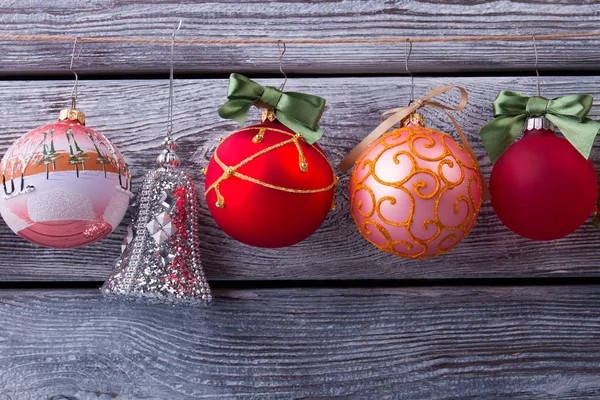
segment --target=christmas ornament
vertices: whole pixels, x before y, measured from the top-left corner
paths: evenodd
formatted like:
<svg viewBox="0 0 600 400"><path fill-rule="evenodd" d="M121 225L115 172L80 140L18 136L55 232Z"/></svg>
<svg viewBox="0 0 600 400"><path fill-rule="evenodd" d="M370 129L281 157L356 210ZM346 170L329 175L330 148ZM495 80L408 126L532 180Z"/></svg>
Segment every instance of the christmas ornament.
<svg viewBox="0 0 600 400"><path fill-rule="evenodd" d="M447 134L425 127L423 116L415 112L419 107L431 106L446 109L462 110L467 103L467 93L460 87L462 96L459 105L455 107L444 106L429 99L454 88L447 86L432 90L429 94L408 106L388 111L383 116L392 114L341 162L339 169L345 172L356 160L349 184L350 210L359 231L367 240L381 250L406 258L421 259L439 255L455 247L470 231L474 225L484 196L485 186L475 157L456 121L448 114L454 123L462 139L464 147ZM399 122L403 123L401 128L387 131Z"/></svg>
<svg viewBox="0 0 600 400"><path fill-rule="evenodd" d="M131 193L129 191L130 171L122 155L103 135L85 125L85 115L76 109L72 108L60 111L58 122L34 129L17 140L7 151L0 163L4 193L0 198L0 212L4 220L13 231L25 239L43 246L65 248L84 246L103 238L118 226L127 209Z"/></svg>
<svg viewBox="0 0 600 400"><path fill-rule="evenodd" d="M136 197L135 214L123 243L121 255L116 262L113 273L101 289L105 295L153 301L180 302L185 303L206 302L212 299L211 292L202 267L200 257L198 231L198 206L194 184L187 173L176 168L179 163L174 151L175 145L170 138L163 143L165 149L158 159L159 168L147 173L141 188Z"/></svg>
<svg viewBox="0 0 600 400"><path fill-rule="evenodd" d="M122 155L104 136L85 125L85 114L75 109L78 91L78 75L73 69L78 38L73 43L70 67L75 79L71 95L71 108L60 111L58 122L40 127L27 133L10 146L0 163L4 195L0 195L0 213L11 230L28 241L44 246L62 248L72 248L88 245L106 236L118 226L127 209L131 194L129 190L130 176L129 168Z"/></svg>
<svg viewBox="0 0 600 400"><path fill-rule="evenodd" d="M206 304L213 299L200 259L200 250L198 234L198 205L194 183L187 173L179 169L179 158L175 152L176 147L172 137L173 125L173 57L175 45L175 35L181 26L181 20L171 37L171 65L169 83L169 96L167 126L167 135L162 144L163 150L157 158L158 168L147 173L132 210L134 215L123 242L121 256L117 259L113 273L101 288L104 295L154 302L183 303L188 304Z"/></svg>
<svg viewBox="0 0 600 400"><path fill-rule="evenodd" d="M515 233L532 240L554 240L570 234L583 224L594 210L598 192L597 177L592 163L588 159L596 135L600 125L586 117L592 107L593 98L587 95L570 95L549 100L539 96L529 97L510 91L502 91L493 103L495 119L481 129L482 140L491 159L494 164L490 179L491 200L495 211L502 222ZM552 124L561 130L566 139L556 136ZM522 132L525 127L523 139L512 144Z"/></svg>
<svg viewBox="0 0 600 400"><path fill-rule="evenodd" d="M147 173L141 188L137 195L133 212L134 216L123 243L121 256L117 259L113 273L100 290L106 295L155 302L184 303L188 304L205 303L212 301L211 291L203 270L200 258L198 230L198 207L195 187L191 178L186 172L178 169L179 159L175 152L176 146L172 138L173 74L173 58L175 33L180 29L181 21L172 36L171 49L171 62L167 136L162 144L163 150L157 160L158 168Z"/></svg>
<svg viewBox="0 0 600 400"><path fill-rule="evenodd" d="M218 110L221 117L234 119L243 125L249 108L254 104L266 108L261 123L234 132L217 147L206 170L205 193L209 209L218 226L236 240L257 247L282 247L292 245L307 238L321 225L333 203L334 188L337 181L332 168L321 148L315 142L323 133L317 125L325 105L325 99L300 93L284 92L272 87L264 87L238 74L231 74L228 101Z"/></svg>

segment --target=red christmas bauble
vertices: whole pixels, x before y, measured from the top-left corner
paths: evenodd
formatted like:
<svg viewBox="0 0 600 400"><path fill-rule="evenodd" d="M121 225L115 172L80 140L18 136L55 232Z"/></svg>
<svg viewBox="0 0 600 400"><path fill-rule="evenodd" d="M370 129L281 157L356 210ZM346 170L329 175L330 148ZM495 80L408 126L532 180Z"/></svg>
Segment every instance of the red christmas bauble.
<svg viewBox="0 0 600 400"><path fill-rule="evenodd" d="M288 128L276 121L263 123L245 128L231 134L216 149L206 171L205 193L209 209L216 222L223 231L236 240L252 246L271 248L289 246L304 240L320 227L332 205L336 179L333 169L320 147L316 144L310 145Z"/></svg>
<svg viewBox="0 0 600 400"><path fill-rule="evenodd" d="M522 139L510 146L494 165L490 179L491 202L495 211L503 224L519 235L534 240L554 240L570 234L583 224L594 210L598 192L597 177L592 162L584 158L566 139L556 136L553 131L546 129L527 130Z"/></svg>

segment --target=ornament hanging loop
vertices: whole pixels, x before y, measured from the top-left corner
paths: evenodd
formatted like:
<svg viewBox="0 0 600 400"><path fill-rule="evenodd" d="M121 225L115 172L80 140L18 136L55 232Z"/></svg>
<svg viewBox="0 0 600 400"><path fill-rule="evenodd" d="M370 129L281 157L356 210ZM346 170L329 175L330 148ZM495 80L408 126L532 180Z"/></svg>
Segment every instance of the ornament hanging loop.
<svg viewBox="0 0 600 400"><path fill-rule="evenodd" d="M411 105L414 101L414 88L415 90L414 76L409 69L408 65L413 46L413 45L409 38L407 38L405 42L405 69L406 71L409 75L411 79L411 89L409 105Z"/></svg>
<svg viewBox="0 0 600 400"><path fill-rule="evenodd" d="M74 75L75 79L71 94L71 109L76 109L76 102L78 95L78 74L74 71L73 66L75 60L75 56L76 48L77 44L80 39L79 37L76 37L73 46L72 52L69 69ZM84 44L83 40L77 57L78 61L80 57L83 49Z"/></svg>
<svg viewBox="0 0 600 400"><path fill-rule="evenodd" d="M180 164L179 158L175 152L176 145L172 136L173 118L173 106L174 68L174 53L175 37L182 24L182 20L180 20L177 26L174 30L171 36L170 70L169 77L169 90L168 105L167 128L167 135L162 144L163 149L157 158L157 164L160 168L171 169L178 167Z"/></svg>
<svg viewBox="0 0 600 400"><path fill-rule="evenodd" d="M282 91L285 87L286 84L288 80L287 74L283 71L282 64L283 57L286 51L286 44L282 40L278 40L277 43L278 52L279 56L278 63L279 61L279 69L280 73L284 76L284 82L280 85L279 90Z"/></svg>
<svg viewBox="0 0 600 400"><path fill-rule="evenodd" d="M171 36L171 44L170 63L169 86L169 94L168 105L167 138L172 139L173 112L173 97L174 75L174 55L175 37L177 33L180 29L182 24L182 20L180 20L177 26L174 30Z"/></svg>
<svg viewBox="0 0 600 400"><path fill-rule="evenodd" d="M536 41L535 35L532 36L533 40L533 45L535 56L535 63L534 68L537 78L537 96L540 97L540 75L538 69L538 55Z"/></svg>

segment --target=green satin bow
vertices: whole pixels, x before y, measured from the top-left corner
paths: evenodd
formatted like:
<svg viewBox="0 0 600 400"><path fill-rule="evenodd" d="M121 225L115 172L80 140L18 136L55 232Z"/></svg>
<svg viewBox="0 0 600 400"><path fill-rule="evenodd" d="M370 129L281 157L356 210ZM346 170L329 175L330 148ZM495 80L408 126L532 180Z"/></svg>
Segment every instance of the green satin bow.
<svg viewBox="0 0 600 400"><path fill-rule="evenodd" d="M324 134L318 124L325 107L325 99L317 96L293 92L283 92L276 88L263 86L242 75L234 73L230 75L228 94L228 101L219 108L218 113L222 118L233 119L241 125L245 123L248 111L252 105L273 109L277 120L296 133L301 133L306 141L312 145Z"/></svg>
<svg viewBox="0 0 600 400"><path fill-rule="evenodd" d="M503 153L517 138L523 131L527 118L531 117L544 116L560 130L568 141L587 159L590 154L595 138L600 128L600 124L586 117L590 110L594 99L589 95L577 94L558 97L551 100L537 96L529 97L513 91L503 90L498 95L493 104L495 119L481 128L480 135L484 145L492 162L495 163Z"/></svg>

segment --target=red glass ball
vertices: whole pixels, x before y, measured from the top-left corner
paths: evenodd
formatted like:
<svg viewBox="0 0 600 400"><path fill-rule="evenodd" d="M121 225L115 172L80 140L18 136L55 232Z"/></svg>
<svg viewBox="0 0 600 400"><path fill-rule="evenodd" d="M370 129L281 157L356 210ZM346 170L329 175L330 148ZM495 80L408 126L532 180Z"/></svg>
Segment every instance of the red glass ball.
<svg viewBox="0 0 600 400"><path fill-rule="evenodd" d="M517 234L533 240L554 240L570 234L582 225L594 210L598 192L598 185L596 173L591 161L585 159L566 139L556 136L552 130L528 130L522 139L510 146L493 167L490 179L491 202L496 213L504 225Z"/></svg>
<svg viewBox="0 0 600 400"><path fill-rule="evenodd" d="M219 227L232 238L251 246L273 248L293 245L305 239L318 229L326 217L333 201L335 177L331 166L318 144L309 145L301 139L296 144L290 140L296 136L292 130L275 121L247 127L230 135L216 149L206 171L205 192L209 210ZM228 168L236 171L218 184L219 198L213 184L222 177ZM256 154L278 144L278 147L259 155ZM237 168L231 168L254 156L255 157ZM313 189L316 193L298 193ZM223 169L216 159L228 167ZM286 190L279 190L269 186L275 186ZM306 170L302 172L302 163ZM306 160L301 159L302 153Z"/></svg>

